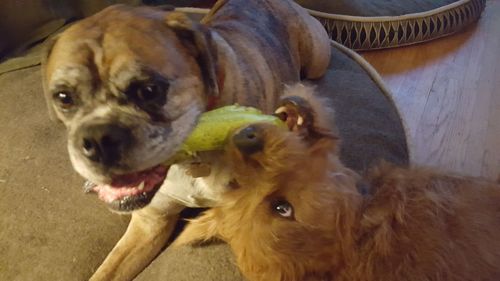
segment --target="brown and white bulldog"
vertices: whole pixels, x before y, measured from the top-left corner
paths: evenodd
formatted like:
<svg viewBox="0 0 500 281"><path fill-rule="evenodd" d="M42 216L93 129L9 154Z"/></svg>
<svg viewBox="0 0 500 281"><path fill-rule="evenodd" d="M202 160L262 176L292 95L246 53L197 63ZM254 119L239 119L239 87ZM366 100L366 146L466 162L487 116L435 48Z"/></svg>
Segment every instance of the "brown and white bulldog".
<svg viewBox="0 0 500 281"><path fill-rule="evenodd" d="M132 212L131 222L125 234L91 279L96 280L130 280L140 272L158 253L169 237L180 212L184 207L208 207L216 204L218 197L230 184L231 178L224 164L217 161L217 152L199 156L212 165L210 176L194 178L189 172L189 164L171 166L169 170L161 165L174 154L194 127L200 114L208 109L235 103L257 107L269 114L276 108L285 84L293 84L304 78L312 79L322 77L329 63L330 55L330 42L321 24L294 2L282 0L220 0L200 23L190 20L185 14L146 7L113 6L75 24L51 41L43 62L44 89L51 115L66 125L68 136L68 150L74 169L85 178L94 183L90 188L115 211Z"/></svg>

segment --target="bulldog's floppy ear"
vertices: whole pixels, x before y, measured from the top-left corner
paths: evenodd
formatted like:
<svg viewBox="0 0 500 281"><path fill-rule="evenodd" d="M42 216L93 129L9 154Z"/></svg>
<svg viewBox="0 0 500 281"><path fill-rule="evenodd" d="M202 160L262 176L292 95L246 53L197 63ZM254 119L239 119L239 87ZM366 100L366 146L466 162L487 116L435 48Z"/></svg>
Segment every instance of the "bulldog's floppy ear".
<svg viewBox="0 0 500 281"><path fill-rule="evenodd" d="M217 64L217 56L216 47L213 41L211 33L207 26L193 21L186 14L179 12L171 12L173 13L168 13L165 19L167 25L175 32L182 42L193 54L196 58L201 70L206 87L210 98L215 98L219 96L219 79L223 79L223 75Z"/></svg>
<svg viewBox="0 0 500 281"><path fill-rule="evenodd" d="M41 56L41 71L43 90L48 110L50 119L53 121L61 121L57 117L51 102L52 98L51 94L48 89L46 71L48 59L56 42L59 37L58 35L55 36L48 39L44 42L44 49Z"/></svg>

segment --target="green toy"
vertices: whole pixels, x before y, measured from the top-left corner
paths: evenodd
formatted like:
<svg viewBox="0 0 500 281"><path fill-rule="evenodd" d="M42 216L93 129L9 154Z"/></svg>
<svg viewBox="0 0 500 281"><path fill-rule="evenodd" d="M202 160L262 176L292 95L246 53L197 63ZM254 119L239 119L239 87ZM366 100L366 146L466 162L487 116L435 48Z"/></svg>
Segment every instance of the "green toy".
<svg viewBox="0 0 500 281"><path fill-rule="evenodd" d="M248 107L237 105L230 105L206 112L202 114L196 126L193 131L184 142L180 151L165 164L170 164L194 155L198 152L220 150L222 150L227 141L228 135L236 129L247 124L266 122L274 124L278 126L285 126L284 122L276 116L263 114L262 111L252 107Z"/></svg>

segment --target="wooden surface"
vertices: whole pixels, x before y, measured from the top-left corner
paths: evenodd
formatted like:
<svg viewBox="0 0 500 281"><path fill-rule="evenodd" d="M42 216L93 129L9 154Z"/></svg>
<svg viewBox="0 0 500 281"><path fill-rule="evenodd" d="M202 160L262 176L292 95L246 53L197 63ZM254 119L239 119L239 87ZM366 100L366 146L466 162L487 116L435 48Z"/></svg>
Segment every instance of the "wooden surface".
<svg viewBox="0 0 500 281"><path fill-rule="evenodd" d="M447 171L496 179L500 172L500 0L489 0L482 17L477 24L458 34L423 44L403 48L366 52L362 54L381 75L392 92L409 130L413 163L440 168Z"/></svg>

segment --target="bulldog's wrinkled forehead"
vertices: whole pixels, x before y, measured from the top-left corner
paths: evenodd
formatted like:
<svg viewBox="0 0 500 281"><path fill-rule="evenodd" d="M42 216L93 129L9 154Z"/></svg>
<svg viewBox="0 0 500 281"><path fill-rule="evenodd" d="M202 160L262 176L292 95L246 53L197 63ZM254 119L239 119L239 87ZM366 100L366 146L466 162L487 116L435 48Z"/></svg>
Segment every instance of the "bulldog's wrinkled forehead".
<svg viewBox="0 0 500 281"><path fill-rule="evenodd" d="M74 87L83 84L111 83L118 87L124 87L129 80L142 76L147 72L153 71L171 79L192 72L190 60L194 63L193 59L172 30L167 27L163 20L165 12L147 8L131 8L124 6L113 6L93 16L80 21L63 32L56 41L47 60L45 76L49 89L61 84L65 84Z"/></svg>

